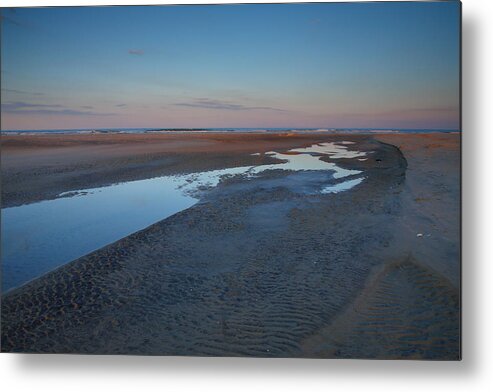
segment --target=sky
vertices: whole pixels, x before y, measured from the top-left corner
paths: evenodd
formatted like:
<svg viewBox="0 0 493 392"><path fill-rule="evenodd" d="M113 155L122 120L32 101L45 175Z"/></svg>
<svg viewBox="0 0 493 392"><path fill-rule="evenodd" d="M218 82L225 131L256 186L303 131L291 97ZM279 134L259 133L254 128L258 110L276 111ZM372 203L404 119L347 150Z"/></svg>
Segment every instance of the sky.
<svg viewBox="0 0 493 392"><path fill-rule="evenodd" d="M150 128L285 128L352 128L459 129L459 106L460 6L458 2L355 3L100 7L2 8L1 61L1 129L6 130L31 129Z"/></svg>

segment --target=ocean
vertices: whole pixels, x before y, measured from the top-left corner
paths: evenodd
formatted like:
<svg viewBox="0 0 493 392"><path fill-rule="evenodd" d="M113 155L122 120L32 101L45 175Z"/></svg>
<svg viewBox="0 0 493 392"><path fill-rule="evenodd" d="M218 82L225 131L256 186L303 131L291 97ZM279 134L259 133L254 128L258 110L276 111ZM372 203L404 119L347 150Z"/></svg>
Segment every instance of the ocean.
<svg viewBox="0 0 493 392"><path fill-rule="evenodd" d="M460 132L459 130L441 129L393 129L371 128L264 128L261 127L257 128L122 128L80 129L61 129L39 130L1 130L1 134L10 135L54 134L98 134L115 133L136 134L155 133L178 132L217 132L278 133L361 133L433 133L438 132L445 133Z"/></svg>

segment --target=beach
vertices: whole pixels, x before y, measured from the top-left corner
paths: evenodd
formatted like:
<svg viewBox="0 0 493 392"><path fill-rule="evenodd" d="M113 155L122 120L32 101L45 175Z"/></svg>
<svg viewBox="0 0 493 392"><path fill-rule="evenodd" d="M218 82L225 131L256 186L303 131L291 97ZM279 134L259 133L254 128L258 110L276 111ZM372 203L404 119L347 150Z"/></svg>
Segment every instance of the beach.
<svg viewBox="0 0 493 392"><path fill-rule="evenodd" d="M255 156L250 154L269 151L278 148L287 149L325 141L327 136L321 135L292 134L218 133L176 133L165 134L119 134L2 136L2 207L8 207L53 198L61 192L88 187L102 186L118 182L171 174L186 173L247 165L254 165L276 162L267 156ZM332 140L345 140L344 135L330 137Z"/></svg>
<svg viewBox="0 0 493 392"><path fill-rule="evenodd" d="M9 352L276 357L421 359L458 360L460 355L460 135L454 133L401 134L252 133L171 133L161 134L32 135L2 136L2 209L53 199L66 192L164 176L181 175L230 168L279 164L271 152L295 154L292 150L330 143L366 154L336 161L341 170L360 172L359 182L346 191L319 192L329 178L336 185L344 181L328 177L324 171L267 170L253 177L235 176L223 178L217 186L202 190L196 204L89 254L68 263L2 296L2 351ZM331 155L318 158L325 163L337 160Z"/></svg>

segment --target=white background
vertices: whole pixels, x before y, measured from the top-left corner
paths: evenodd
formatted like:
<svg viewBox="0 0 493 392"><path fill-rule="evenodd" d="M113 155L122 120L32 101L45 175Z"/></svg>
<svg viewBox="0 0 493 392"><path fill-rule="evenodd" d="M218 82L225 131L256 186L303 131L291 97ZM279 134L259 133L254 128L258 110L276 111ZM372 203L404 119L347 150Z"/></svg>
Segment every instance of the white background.
<svg viewBox="0 0 493 392"><path fill-rule="evenodd" d="M355 391L460 391L480 391L493 390L493 322L493 269L489 242L493 242L491 226L493 198L491 152L493 145L493 101L488 100L491 96L493 68L493 0L463 0L463 362L328 360L296 360L160 357L115 357L68 355L28 355L0 354L0 387L5 391L119 391L144 391L155 389L178 391L300 391L332 390ZM2 0L1 6L48 5L137 4L137 0ZM172 0L142 0L144 4L174 3ZM207 3L207 0L183 1L183 3Z"/></svg>

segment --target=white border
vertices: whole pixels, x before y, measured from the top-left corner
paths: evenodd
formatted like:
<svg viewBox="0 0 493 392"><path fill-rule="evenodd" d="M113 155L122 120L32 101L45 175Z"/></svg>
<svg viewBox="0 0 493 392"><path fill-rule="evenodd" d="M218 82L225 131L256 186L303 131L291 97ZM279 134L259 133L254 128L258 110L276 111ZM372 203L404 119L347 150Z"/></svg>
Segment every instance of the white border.
<svg viewBox="0 0 493 392"><path fill-rule="evenodd" d="M296 360L160 357L113 357L65 355L22 355L0 354L0 387L5 391L119 391L145 391L157 388L176 391L301 391L394 391L487 391L493 384L490 358L493 353L492 339L493 333L493 259L490 252L493 193L491 166L491 147L493 143L493 127L491 121L491 102L493 58L491 47L493 41L492 0L464 0L463 5L463 275L463 362L366 361L350 360ZM135 0L81 0L77 1L63 0L2 0L1 6L22 6L138 4ZM140 4L167 4L171 1L147 0ZM181 4L204 4L208 1L188 0ZM235 2L214 0L214 4Z"/></svg>

